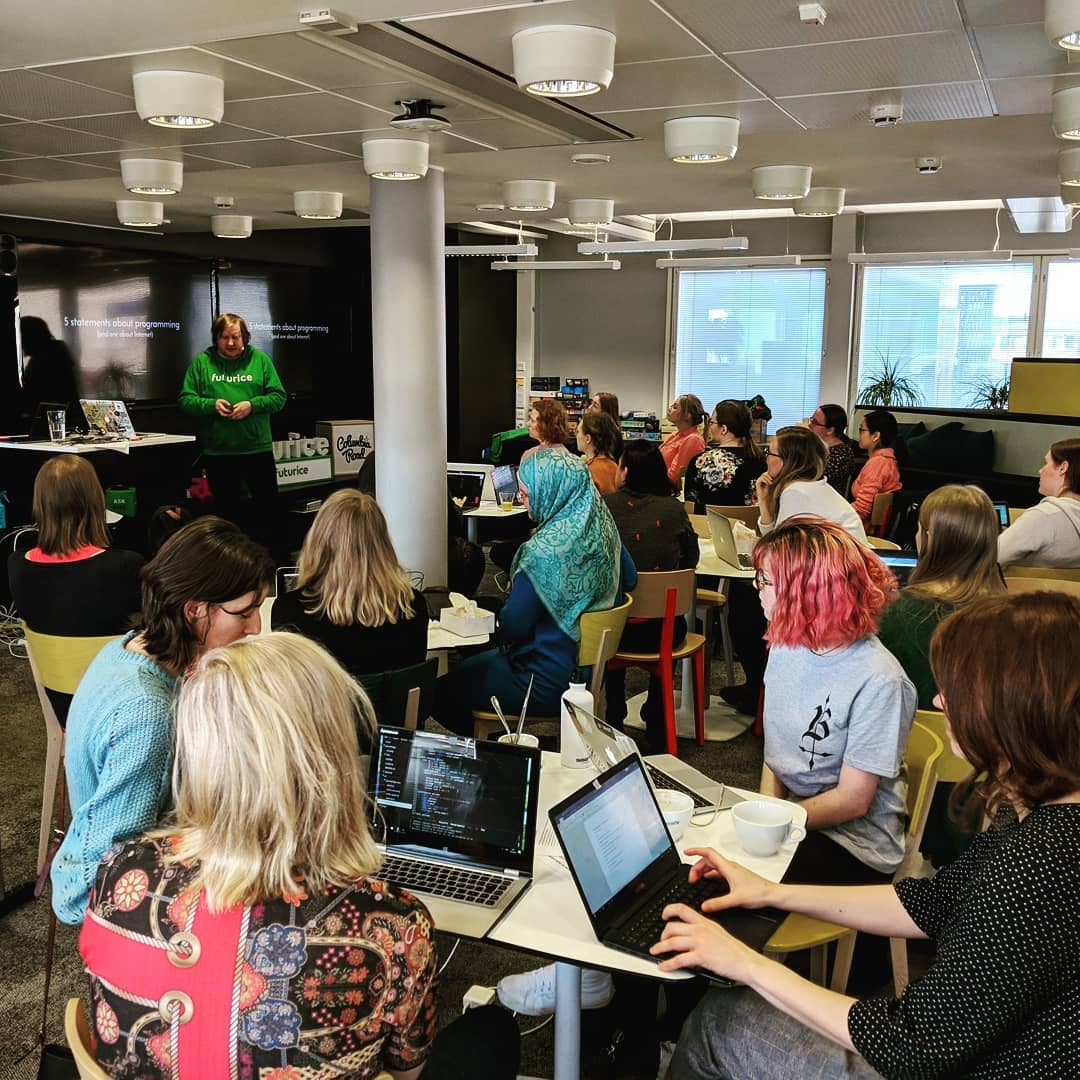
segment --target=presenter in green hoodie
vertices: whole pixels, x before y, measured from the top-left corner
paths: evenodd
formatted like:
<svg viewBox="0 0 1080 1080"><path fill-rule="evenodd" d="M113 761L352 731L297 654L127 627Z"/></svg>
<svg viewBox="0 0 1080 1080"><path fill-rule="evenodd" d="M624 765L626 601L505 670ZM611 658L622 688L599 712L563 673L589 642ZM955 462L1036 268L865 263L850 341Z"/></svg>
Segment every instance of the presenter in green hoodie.
<svg viewBox="0 0 1080 1080"><path fill-rule="evenodd" d="M253 524L269 518L276 499L276 469L273 455L269 415L282 410L287 396L269 355L250 346L250 333L244 318L232 313L220 314L212 324L213 345L194 358L186 373L179 399L180 407L189 414L203 418L202 446L206 470L218 514L238 522L244 483L253 499Z"/></svg>

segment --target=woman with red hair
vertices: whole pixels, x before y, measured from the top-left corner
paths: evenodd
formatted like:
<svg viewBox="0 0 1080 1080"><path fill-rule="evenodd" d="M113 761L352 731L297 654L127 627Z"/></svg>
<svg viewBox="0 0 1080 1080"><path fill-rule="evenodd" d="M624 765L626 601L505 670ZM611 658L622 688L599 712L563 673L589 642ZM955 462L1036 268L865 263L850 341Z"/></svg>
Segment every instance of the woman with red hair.
<svg viewBox="0 0 1080 1080"><path fill-rule="evenodd" d="M807 812L808 838L800 845L785 881L867 883L890 880L903 857L906 785L902 759L917 702L916 690L899 663L875 637L879 617L895 593L895 579L877 556L838 525L821 519L801 518L770 533L754 547L755 581L769 626L765 637L771 647L765 675L765 740L761 792L799 802Z"/></svg>

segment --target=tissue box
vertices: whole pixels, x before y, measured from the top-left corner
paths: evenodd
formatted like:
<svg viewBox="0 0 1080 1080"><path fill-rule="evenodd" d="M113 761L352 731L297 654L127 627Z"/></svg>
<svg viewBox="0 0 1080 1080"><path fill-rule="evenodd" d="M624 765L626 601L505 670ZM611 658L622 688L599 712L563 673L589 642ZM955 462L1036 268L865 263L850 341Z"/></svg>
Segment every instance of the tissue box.
<svg viewBox="0 0 1080 1080"><path fill-rule="evenodd" d="M443 608L440 612L440 623L443 628L459 636L466 637L493 633L495 628L495 616L493 612L477 608L474 614L469 614L466 609L456 608Z"/></svg>

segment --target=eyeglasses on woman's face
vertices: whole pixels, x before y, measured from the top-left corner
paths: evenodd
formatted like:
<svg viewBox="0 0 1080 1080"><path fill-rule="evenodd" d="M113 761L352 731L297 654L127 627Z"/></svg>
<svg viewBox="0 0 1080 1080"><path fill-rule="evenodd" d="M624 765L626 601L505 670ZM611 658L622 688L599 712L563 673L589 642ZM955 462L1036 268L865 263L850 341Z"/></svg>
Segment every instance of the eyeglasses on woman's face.
<svg viewBox="0 0 1080 1080"><path fill-rule="evenodd" d="M768 578L763 570L758 570L755 575L754 580L754 585L757 590L760 591L765 588L769 588L773 587L773 582Z"/></svg>
<svg viewBox="0 0 1080 1080"><path fill-rule="evenodd" d="M869 429L867 426L863 425L859 427L858 432L860 435L865 433L869 433Z"/></svg>
<svg viewBox="0 0 1080 1080"><path fill-rule="evenodd" d="M827 426L823 420L818 420L815 416L811 416L808 422L809 426L817 428L823 428Z"/></svg>
<svg viewBox="0 0 1080 1080"><path fill-rule="evenodd" d="M784 459L781 457L783 456L771 449L766 449L762 451L763 456L767 458L774 458L781 461Z"/></svg>

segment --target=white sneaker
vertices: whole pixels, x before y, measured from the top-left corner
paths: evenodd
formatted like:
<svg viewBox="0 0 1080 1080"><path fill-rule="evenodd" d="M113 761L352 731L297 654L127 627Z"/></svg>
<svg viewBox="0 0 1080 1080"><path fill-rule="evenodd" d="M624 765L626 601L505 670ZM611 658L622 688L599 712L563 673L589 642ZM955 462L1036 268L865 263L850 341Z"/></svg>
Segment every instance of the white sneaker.
<svg viewBox="0 0 1080 1080"><path fill-rule="evenodd" d="M500 980L497 986L497 995L503 1006L522 1015L533 1016L544 1016L554 1013L556 1001L556 966L552 964L532 971L507 976ZM604 1007L612 1000L614 990L611 976L604 972L582 969L581 1009L592 1009Z"/></svg>

